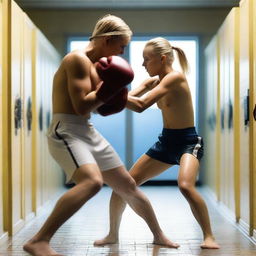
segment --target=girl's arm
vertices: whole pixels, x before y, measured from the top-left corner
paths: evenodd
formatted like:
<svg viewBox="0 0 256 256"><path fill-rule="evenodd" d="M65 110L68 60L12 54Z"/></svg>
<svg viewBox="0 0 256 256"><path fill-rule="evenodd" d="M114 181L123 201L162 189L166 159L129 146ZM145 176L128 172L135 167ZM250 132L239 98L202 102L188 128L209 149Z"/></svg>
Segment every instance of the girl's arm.
<svg viewBox="0 0 256 256"><path fill-rule="evenodd" d="M143 83L137 87L129 92L130 97L131 96L134 96L139 97L143 95L154 88L157 84L158 80L157 78L150 78L146 80Z"/></svg>
<svg viewBox="0 0 256 256"><path fill-rule="evenodd" d="M156 86L147 94L141 97L134 96L129 94L128 97L128 101L126 105L127 108L136 112L140 113L155 103L161 98L168 93L173 89L175 85L180 84L183 80L184 82L184 76L181 74L177 72L178 73L173 73L168 75L162 79L162 81Z"/></svg>

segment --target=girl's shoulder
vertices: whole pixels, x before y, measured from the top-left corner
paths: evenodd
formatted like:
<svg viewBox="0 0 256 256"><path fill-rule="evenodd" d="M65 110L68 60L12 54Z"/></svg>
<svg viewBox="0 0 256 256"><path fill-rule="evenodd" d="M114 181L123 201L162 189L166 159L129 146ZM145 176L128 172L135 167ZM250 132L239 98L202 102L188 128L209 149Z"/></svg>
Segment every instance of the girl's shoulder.
<svg viewBox="0 0 256 256"><path fill-rule="evenodd" d="M162 79L161 83L162 83L168 86L171 86L175 84L176 85L177 83L181 83L187 80L186 79L186 78L184 74L178 71L173 71L169 73Z"/></svg>

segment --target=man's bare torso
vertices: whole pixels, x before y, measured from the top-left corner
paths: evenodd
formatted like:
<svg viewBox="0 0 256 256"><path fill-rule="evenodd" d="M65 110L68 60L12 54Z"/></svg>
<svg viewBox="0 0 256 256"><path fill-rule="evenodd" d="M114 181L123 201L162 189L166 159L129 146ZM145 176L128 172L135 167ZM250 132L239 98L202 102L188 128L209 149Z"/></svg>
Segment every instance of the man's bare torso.
<svg viewBox="0 0 256 256"><path fill-rule="evenodd" d="M70 63L69 64L68 58L64 57L60 66L56 73L55 72L53 83L52 99L53 109L53 113L77 114L74 109L69 93L68 86L68 78L67 73L66 71ZM90 61L89 60L90 70L90 78L91 84L89 90L91 91L95 90L100 81L100 80L97 74L94 64ZM79 54L88 59L88 57L82 52L76 52L78 51L70 53L71 54Z"/></svg>

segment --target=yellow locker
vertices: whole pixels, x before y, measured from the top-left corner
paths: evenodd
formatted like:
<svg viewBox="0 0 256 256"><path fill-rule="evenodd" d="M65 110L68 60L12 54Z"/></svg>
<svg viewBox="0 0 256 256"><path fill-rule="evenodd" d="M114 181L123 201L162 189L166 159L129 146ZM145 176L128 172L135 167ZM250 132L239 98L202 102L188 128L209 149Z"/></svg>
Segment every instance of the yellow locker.
<svg viewBox="0 0 256 256"><path fill-rule="evenodd" d="M218 38L216 35L211 41L207 47L205 51L206 73L205 75L206 79L205 84L207 85L205 89L206 91L206 100L208 104L206 106L206 122L205 126L206 126L204 137L207 146L205 148L204 160L206 164L207 173L206 178L206 183L216 195L219 200L219 151L219 134L220 134L219 130L220 128L218 120L219 107L218 100L219 82L218 75L219 71L218 58Z"/></svg>
<svg viewBox="0 0 256 256"><path fill-rule="evenodd" d="M23 207L23 213L25 220L31 219L34 215L34 209L33 205L34 195L33 178L32 157L31 159L32 151L32 103L33 105L32 99L33 71L33 54L34 48L33 39L33 35L35 28L33 24L25 13L24 13L23 17L24 21L23 30L23 68L23 118L24 122L23 124L24 128L22 148L23 157L23 194L24 198Z"/></svg>
<svg viewBox="0 0 256 256"><path fill-rule="evenodd" d="M29 19L14 1L0 0L0 33L1 39L0 46L0 98L1 102L0 111L0 132L4 134L0 138L0 156L3 156L4 162L0 157L0 188L3 192L4 197L0 198L0 217L0 242L7 239L7 230L10 236L14 234L23 227L24 223L33 217L35 212L49 199L50 192L46 190L53 184L52 192L57 192L63 182L61 176L60 168L55 165L50 157L46 147L46 139L45 135L46 131L40 124L40 106L49 109L51 108L44 104L50 104L50 93L53 73L51 69L52 65L56 67L59 63L59 56L55 50L40 32L37 30ZM40 41L41 47L37 46L36 39L38 34L45 39ZM47 52L51 52L52 56L44 56ZM2 2L5 12L2 17ZM49 170L50 162L54 168ZM2 38L2 26L4 35ZM31 121L31 111L32 113L32 124Z"/></svg>
<svg viewBox="0 0 256 256"><path fill-rule="evenodd" d="M234 18L235 20L234 26L232 31L233 35L234 43L234 71L233 80L232 82L234 86L232 93L233 98L232 103L233 101L233 121L234 131L233 135L234 141L234 146L233 150L234 158L233 165L234 163L234 185L235 207L235 213L237 223L240 217L240 210L241 206L240 201L240 117L241 119L240 112L240 69L239 71L240 65L240 28L239 24L240 20L240 8L235 8Z"/></svg>
<svg viewBox="0 0 256 256"><path fill-rule="evenodd" d="M252 159L250 148L251 144L250 140L249 111L249 103L248 99L249 95L249 89L252 82L252 69L251 65L252 51L252 35L250 19L252 18L252 0L244 0L240 2L240 118L240 167L241 171L240 178L240 195L241 199L240 218L240 223L243 228L248 234L253 232L251 231L252 224L252 211L253 213L252 204L252 170L250 164L250 157Z"/></svg>
<svg viewBox="0 0 256 256"><path fill-rule="evenodd" d="M38 212L43 204L41 197L42 192L41 177L41 161L42 163L41 156L42 151L41 144L41 131L40 133L41 127L42 112L41 91L41 78L43 78L42 74L41 63L42 61L40 57L41 55L41 51L39 43L40 41L40 35L41 35L40 31L36 30L34 34L35 53L34 58L34 70L33 72L34 76L34 80L32 92L33 96L32 115L33 116L32 123L32 130L34 131L33 136L33 168L35 172L34 179L35 198L34 199L34 209Z"/></svg>
<svg viewBox="0 0 256 256"><path fill-rule="evenodd" d="M256 237L256 3L254 0L253 2L253 8L252 19L253 33L252 31L253 37L253 64L252 62L253 68L253 80L251 98L251 112L254 114L251 117L253 121L252 122L252 128L253 132L252 137L253 135L252 144L252 166L253 182L252 186L254 190L252 192L252 196L254 200L252 210L253 208L253 217L252 215L253 221L253 234L255 239Z"/></svg>
<svg viewBox="0 0 256 256"><path fill-rule="evenodd" d="M220 68L220 128L221 126L220 141L221 141L219 151L220 149L220 199L234 214L236 211L236 204L235 183L237 179L234 163L235 159L234 154L235 154L234 131L234 117L235 95L235 89L238 85L236 80L238 72L237 65L238 65L237 58L237 51L238 45L236 40L238 35L239 30L237 30L238 14L238 8L233 8L225 20L218 33L219 38Z"/></svg>
<svg viewBox="0 0 256 256"><path fill-rule="evenodd" d="M16 3L12 0L11 7L11 76L11 89L10 95L11 99L11 128L10 132L11 140L11 174L10 181L11 201L10 203L12 208L11 223L12 228L11 233L12 234L16 233L24 224L24 214L23 201L24 197L23 190L22 158L22 143L23 123L22 116L23 94L22 90L23 84L23 67L22 63L23 45L23 12Z"/></svg>
<svg viewBox="0 0 256 256"><path fill-rule="evenodd" d="M3 211L4 231L8 232L10 230L12 218L11 219L12 214L12 210L10 206L11 198L11 192L9 189L10 179L11 175L9 170L10 166L10 156L9 158L10 150L10 138L9 134L10 126L10 118L9 97L9 89L11 69L10 63L10 46L9 42L11 37L9 30L9 21L10 17L11 3L7 0L3 0L2 3L3 15L2 19L3 23L3 37L2 44L3 48L2 55L2 61L3 66L2 75L3 86L2 88L3 96L2 100L1 105L3 109L2 115L3 125L2 127L3 131L2 141L3 153L2 151L4 161L2 162L3 166L3 176L2 174L3 182L2 184L3 188Z"/></svg>
<svg viewBox="0 0 256 256"><path fill-rule="evenodd" d="M2 1L0 1L0 101L2 104L2 97L3 99L2 93L3 81L2 77L3 71L3 67L2 62L3 62L2 58L3 44L2 46L3 34L3 21L2 23L3 16ZM2 111L2 106L0 103L0 191L4 190L3 189L2 187L3 183L3 168L2 153L3 155L2 148L3 143L2 140L2 135L3 133L2 128L3 122L2 117L3 109ZM2 194L1 192L0 201L0 240L1 242L1 238L4 233L3 216L3 201Z"/></svg>
<svg viewBox="0 0 256 256"><path fill-rule="evenodd" d="M0 0L0 191L3 191L3 139L2 141L3 133L3 110L2 106L3 98L3 86L7 86L4 83L3 76L5 75L3 61L4 63L3 56L3 42L4 38L3 23L3 16L4 18L3 11L3 4L6 4ZM5 232L4 219L4 209L3 196L6 194L0 193L0 244L3 242L7 240L7 233Z"/></svg>
<svg viewBox="0 0 256 256"><path fill-rule="evenodd" d="M59 55L42 33L36 30L35 37L36 52L35 59L36 60L35 67L35 84L33 88L33 116L35 113L35 121L33 118L33 123L35 131L34 137L33 150L36 159L35 163L36 175L35 179L36 185L36 209L39 210L41 206L53 196L63 183L62 174L59 167L54 163L48 151L46 134L51 116L51 92L53 76L59 64L60 59Z"/></svg>

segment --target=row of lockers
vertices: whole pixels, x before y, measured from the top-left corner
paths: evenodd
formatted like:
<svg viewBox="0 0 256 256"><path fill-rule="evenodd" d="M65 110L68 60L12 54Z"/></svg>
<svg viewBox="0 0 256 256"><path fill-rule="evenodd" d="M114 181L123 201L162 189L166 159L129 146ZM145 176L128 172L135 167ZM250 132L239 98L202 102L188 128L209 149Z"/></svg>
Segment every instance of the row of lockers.
<svg viewBox="0 0 256 256"><path fill-rule="evenodd" d="M256 104L256 30L256 1L252 0L242 0L238 8L233 8L216 34L212 39L205 51L206 72L205 73L205 93L203 97L207 103L205 107L204 125L204 135L206 143L206 150L203 165L206 172L206 182L224 210L225 214L238 223L247 234L256 238Z"/></svg>
<svg viewBox="0 0 256 256"><path fill-rule="evenodd" d="M53 75L60 62L60 56L52 45L14 1L0 0L0 134L0 243L21 229L31 218L37 214L45 203L62 187L64 180L61 170L52 159L49 154L45 135L51 118L51 90Z"/></svg>

